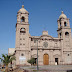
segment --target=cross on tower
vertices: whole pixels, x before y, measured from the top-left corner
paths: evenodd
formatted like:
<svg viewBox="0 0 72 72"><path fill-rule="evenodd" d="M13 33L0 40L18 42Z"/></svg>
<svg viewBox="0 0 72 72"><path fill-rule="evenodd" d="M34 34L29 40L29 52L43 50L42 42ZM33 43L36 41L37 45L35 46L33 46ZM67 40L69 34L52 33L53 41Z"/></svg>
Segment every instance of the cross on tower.
<svg viewBox="0 0 72 72"><path fill-rule="evenodd" d="M63 11L62 7L61 10L62 11Z"/></svg>

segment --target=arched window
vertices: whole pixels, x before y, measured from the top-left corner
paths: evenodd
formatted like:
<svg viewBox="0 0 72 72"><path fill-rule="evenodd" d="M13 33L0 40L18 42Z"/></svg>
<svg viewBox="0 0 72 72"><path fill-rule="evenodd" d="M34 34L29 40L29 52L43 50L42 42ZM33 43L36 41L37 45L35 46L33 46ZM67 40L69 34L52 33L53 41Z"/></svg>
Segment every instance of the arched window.
<svg viewBox="0 0 72 72"><path fill-rule="evenodd" d="M25 22L25 18L23 16L21 19L21 22Z"/></svg>
<svg viewBox="0 0 72 72"><path fill-rule="evenodd" d="M64 26L67 26L67 24L68 23L64 22Z"/></svg>
<svg viewBox="0 0 72 72"><path fill-rule="evenodd" d="M25 28L21 28L20 31L20 33L26 33L26 29Z"/></svg>
<svg viewBox="0 0 72 72"><path fill-rule="evenodd" d="M67 32L65 32L65 36L69 36L69 33Z"/></svg>

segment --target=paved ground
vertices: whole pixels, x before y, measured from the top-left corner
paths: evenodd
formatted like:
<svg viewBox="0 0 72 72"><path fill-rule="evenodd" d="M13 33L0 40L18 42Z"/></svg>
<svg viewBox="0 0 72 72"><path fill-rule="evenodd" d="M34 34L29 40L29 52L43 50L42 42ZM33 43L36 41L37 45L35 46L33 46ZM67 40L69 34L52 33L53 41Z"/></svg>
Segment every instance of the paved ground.
<svg viewBox="0 0 72 72"><path fill-rule="evenodd" d="M72 65L60 65L54 66L56 65L48 65L46 66L39 66L39 71L37 72L72 72L71 69L72 71ZM37 68L36 66L31 66L27 67L21 67L22 69L31 70L35 72L36 72Z"/></svg>
<svg viewBox="0 0 72 72"><path fill-rule="evenodd" d="M48 65L46 66L39 66L39 71L37 71L37 66L29 66L19 67L22 69L27 70L29 70L24 72L72 72L72 65L56 65L58 66L52 65ZM18 70L19 71L14 71L16 72L20 71ZM20 72L22 72L21 70ZM1 71L0 70L0 72L1 72Z"/></svg>

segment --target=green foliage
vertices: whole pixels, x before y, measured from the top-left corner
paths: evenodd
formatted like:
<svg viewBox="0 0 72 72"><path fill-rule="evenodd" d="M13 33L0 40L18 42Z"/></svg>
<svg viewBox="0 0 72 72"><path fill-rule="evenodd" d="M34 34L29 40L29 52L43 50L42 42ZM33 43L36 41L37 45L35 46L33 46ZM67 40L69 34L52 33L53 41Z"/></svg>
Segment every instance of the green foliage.
<svg viewBox="0 0 72 72"><path fill-rule="evenodd" d="M30 63L32 66L35 62L35 58L32 58L26 62Z"/></svg>
<svg viewBox="0 0 72 72"><path fill-rule="evenodd" d="M13 55L9 55L5 54L7 55L2 54L2 58L0 58L4 65L8 65L10 63L14 60L15 60L15 57Z"/></svg>

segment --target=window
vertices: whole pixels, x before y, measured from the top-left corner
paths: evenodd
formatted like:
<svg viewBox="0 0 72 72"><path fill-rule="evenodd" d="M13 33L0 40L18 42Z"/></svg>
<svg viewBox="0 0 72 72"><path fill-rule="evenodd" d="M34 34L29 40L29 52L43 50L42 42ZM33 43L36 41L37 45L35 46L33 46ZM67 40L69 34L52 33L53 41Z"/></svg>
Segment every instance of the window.
<svg viewBox="0 0 72 72"><path fill-rule="evenodd" d="M22 56L24 56L23 52L21 55Z"/></svg>
<svg viewBox="0 0 72 72"><path fill-rule="evenodd" d="M22 45L21 42L20 45Z"/></svg>
<svg viewBox="0 0 72 72"><path fill-rule="evenodd" d="M55 58L55 62L57 63L58 66L58 58Z"/></svg>
<svg viewBox="0 0 72 72"><path fill-rule="evenodd" d="M68 23L64 22L64 26L67 26L67 24Z"/></svg>
<svg viewBox="0 0 72 72"><path fill-rule="evenodd" d="M68 55L69 57L69 54Z"/></svg>
<svg viewBox="0 0 72 72"><path fill-rule="evenodd" d="M61 32L60 34L60 39L61 37Z"/></svg>
<svg viewBox="0 0 72 72"><path fill-rule="evenodd" d="M61 21L60 23L60 28L61 26Z"/></svg>
<svg viewBox="0 0 72 72"><path fill-rule="evenodd" d="M21 22L25 22L25 18L23 16L21 19Z"/></svg>
<svg viewBox="0 0 72 72"><path fill-rule="evenodd" d="M69 36L69 33L67 32L65 32L65 36Z"/></svg>
<svg viewBox="0 0 72 72"><path fill-rule="evenodd" d="M31 41L33 41L33 38L31 38Z"/></svg>
<svg viewBox="0 0 72 72"><path fill-rule="evenodd" d="M24 43L23 45L25 45Z"/></svg>
<svg viewBox="0 0 72 72"><path fill-rule="evenodd" d="M20 33L26 33L26 29L25 28L21 28L20 31Z"/></svg>
<svg viewBox="0 0 72 72"><path fill-rule="evenodd" d="M22 39L25 40L25 38Z"/></svg>
<svg viewBox="0 0 72 72"><path fill-rule="evenodd" d="M22 40L22 38L19 39Z"/></svg>
<svg viewBox="0 0 72 72"><path fill-rule="evenodd" d="M43 39L42 38L42 40L43 40Z"/></svg>

